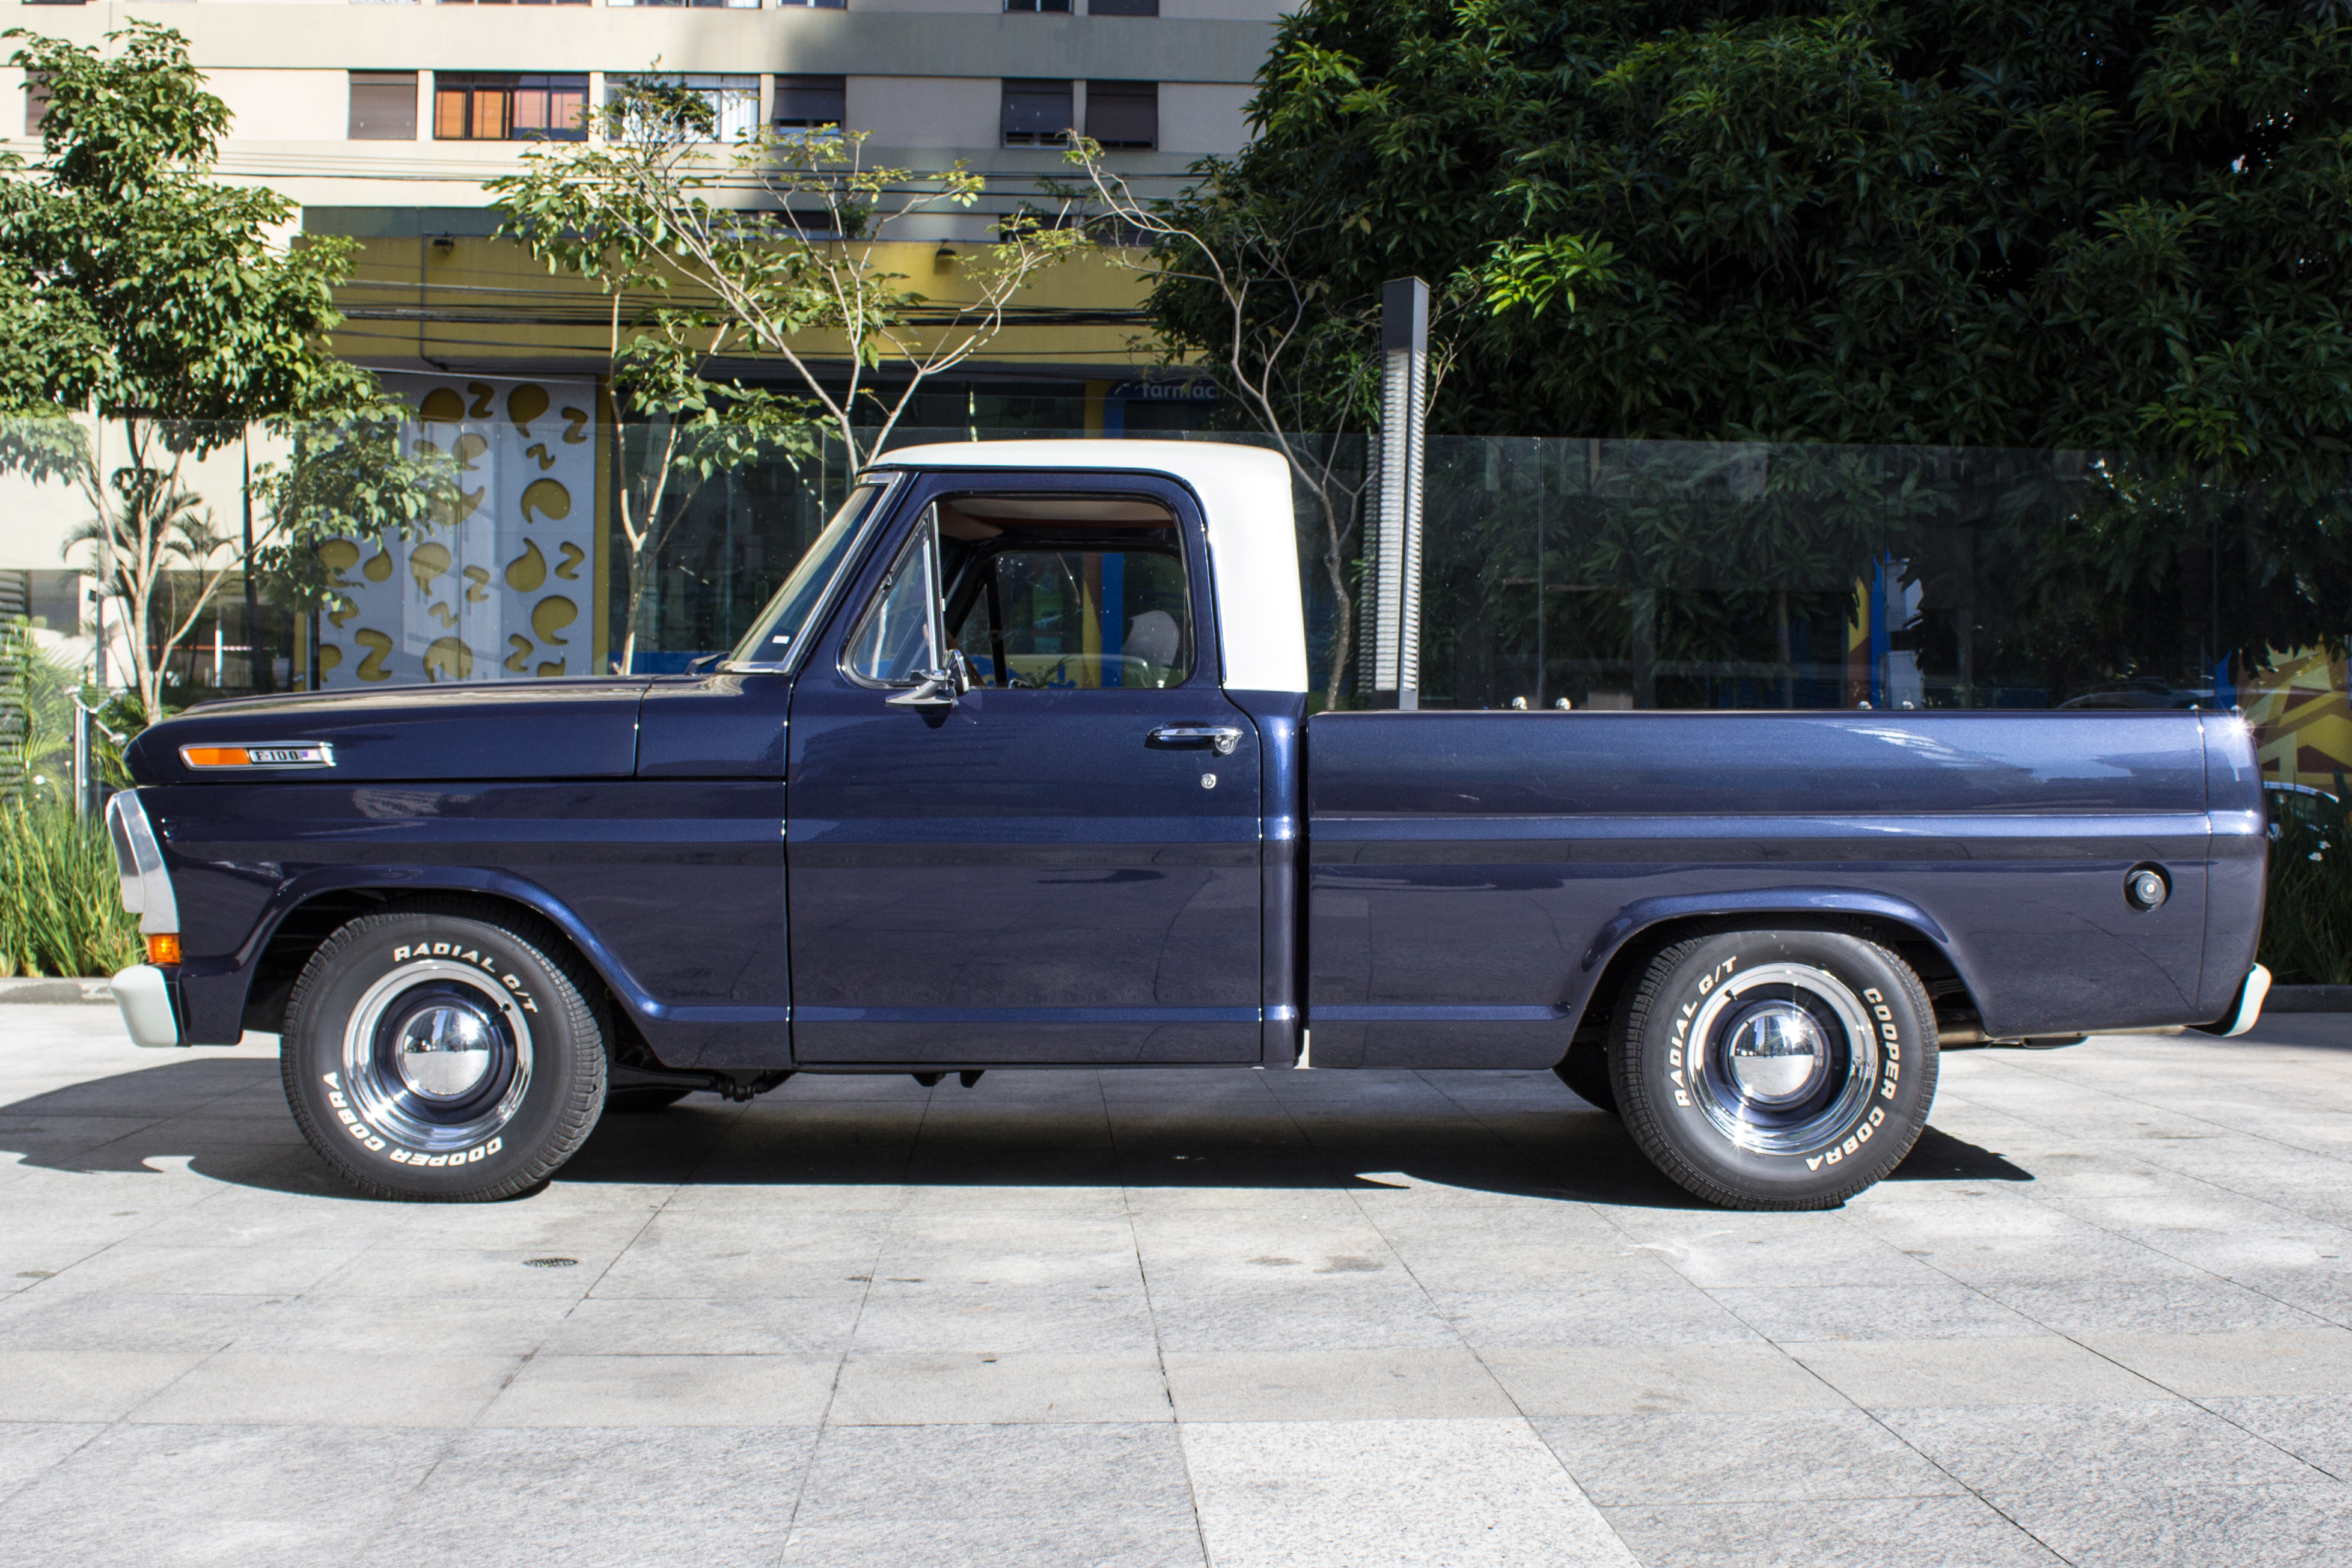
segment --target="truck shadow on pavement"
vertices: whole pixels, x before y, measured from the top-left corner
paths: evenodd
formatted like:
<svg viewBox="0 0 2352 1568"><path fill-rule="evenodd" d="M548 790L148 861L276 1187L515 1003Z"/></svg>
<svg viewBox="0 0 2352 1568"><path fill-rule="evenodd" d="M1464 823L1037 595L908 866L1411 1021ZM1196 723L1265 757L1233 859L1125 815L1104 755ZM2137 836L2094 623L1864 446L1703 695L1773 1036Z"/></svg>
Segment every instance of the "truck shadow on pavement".
<svg viewBox="0 0 2352 1568"><path fill-rule="evenodd" d="M811 1075L747 1107L699 1094L657 1113L607 1116L551 1185L873 1186L1309 1189L1433 1186L1640 1207L1705 1207L1653 1170L1618 1123L1540 1074L1519 1075L1502 1093L1447 1099L1408 1074L1362 1073L1357 1082L1294 1096L1216 1090L1112 1101L1087 1075L1034 1073L1016 1091L995 1094ZM0 1154L37 1168L79 1174L161 1174L183 1168L210 1179L284 1193L364 1202L309 1150L286 1107L276 1062L197 1059L112 1075L0 1105ZM1930 1127L1890 1180L2032 1181L2005 1157Z"/></svg>

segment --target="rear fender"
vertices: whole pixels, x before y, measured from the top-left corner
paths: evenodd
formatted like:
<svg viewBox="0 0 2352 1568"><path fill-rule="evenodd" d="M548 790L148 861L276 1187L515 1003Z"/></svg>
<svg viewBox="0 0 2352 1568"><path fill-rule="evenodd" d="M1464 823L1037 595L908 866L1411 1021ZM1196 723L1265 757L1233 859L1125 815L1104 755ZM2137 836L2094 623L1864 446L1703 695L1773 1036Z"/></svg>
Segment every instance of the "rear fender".
<svg viewBox="0 0 2352 1568"><path fill-rule="evenodd" d="M1933 946L1974 996L1969 972L1942 925L1917 904L1898 897L1848 889L1797 887L1709 894L1666 896L1640 900L1627 905L1601 927L1581 958L1580 967L1588 974L1599 971L1592 989L1588 992L1580 1028L1607 1021L1589 1016L1595 1006L1606 1006L1613 998L1615 960L1651 931L1696 920L1744 920L1762 925L1776 918L1795 917L1810 921L1843 916L1900 925Z"/></svg>

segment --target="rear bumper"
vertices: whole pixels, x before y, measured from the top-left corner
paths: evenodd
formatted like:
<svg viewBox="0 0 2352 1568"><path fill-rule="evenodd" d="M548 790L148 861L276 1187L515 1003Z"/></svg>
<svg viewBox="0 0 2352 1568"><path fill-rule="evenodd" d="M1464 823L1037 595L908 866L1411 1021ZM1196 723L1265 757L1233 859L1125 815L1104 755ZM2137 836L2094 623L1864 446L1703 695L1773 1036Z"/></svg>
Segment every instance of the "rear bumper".
<svg viewBox="0 0 2352 1568"><path fill-rule="evenodd" d="M172 998L170 981L162 969L149 965L135 965L113 976L110 984L130 1036L138 1046L149 1048L176 1047L184 1043Z"/></svg>
<svg viewBox="0 0 2352 1568"><path fill-rule="evenodd" d="M2263 1005L2272 984L2272 976L2266 967L2257 963L2251 969L2242 981L2229 1012L2212 1023L2195 1026L2206 1032L2225 1037L2240 1036L2252 1028L2259 1019Z"/></svg>

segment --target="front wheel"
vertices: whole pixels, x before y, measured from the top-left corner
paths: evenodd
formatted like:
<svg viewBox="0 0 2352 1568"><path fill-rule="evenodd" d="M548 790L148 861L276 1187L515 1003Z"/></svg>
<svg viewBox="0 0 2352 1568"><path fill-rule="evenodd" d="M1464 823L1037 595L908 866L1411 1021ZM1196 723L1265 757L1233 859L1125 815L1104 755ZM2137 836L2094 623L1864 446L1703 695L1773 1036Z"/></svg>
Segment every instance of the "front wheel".
<svg viewBox="0 0 2352 1568"><path fill-rule="evenodd" d="M575 1152L595 1124L605 1094L606 1053L592 982L554 933L538 921L471 901L394 910L356 919L337 931L307 963L290 998L281 1048L281 1073L296 1120L314 1149L339 1174L374 1197L425 1201L480 1201L514 1196L541 1183Z"/></svg>
<svg viewBox="0 0 2352 1568"><path fill-rule="evenodd" d="M1789 1210L1835 1207L1898 1166L1924 1128L1935 1089L1937 1063L1933 1009L1915 972L1889 949L1857 936L1826 931L1739 931L1681 941L1658 953L1620 1006L1611 1051L1612 1074L1624 1124L1660 1171L1702 1199L1736 1208Z"/></svg>

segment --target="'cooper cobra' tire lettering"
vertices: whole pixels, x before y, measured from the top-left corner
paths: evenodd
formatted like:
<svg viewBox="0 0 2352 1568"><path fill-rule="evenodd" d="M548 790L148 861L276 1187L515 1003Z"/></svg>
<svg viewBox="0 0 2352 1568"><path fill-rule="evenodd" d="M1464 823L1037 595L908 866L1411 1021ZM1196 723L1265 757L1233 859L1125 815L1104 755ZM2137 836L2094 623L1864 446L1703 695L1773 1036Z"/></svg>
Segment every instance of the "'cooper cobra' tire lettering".
<svg viewBox="0 0 2352 1568"><path fill-rule="evenodd" d="M1898 1165L1922 1129L1935 1085L1934 1014L1917 977L1891 948L1835 930L1729 931L1685 940L1659 950L1619 1001L1608 1049L1611 1092L1628 1129L1664 1173L1706 1199L1743 1208L1832 1207ZM1905 1040L1917 1040L1921 1054L1904 1071Z"/></svg>
<svg viewBox="0 0 2352 1568"><path fill-rule="evenodd" d="M331 1166L368 1192L404 1199L476 1200L510 1196L545 1179L583 1140L602 1109L606 1063L600 987L557 932L534 918L486 900L449 898L420 907L395 907L358 918L334 933L307 964L289 998L281 1059L289 1101L308 1140Z"/></svg>

